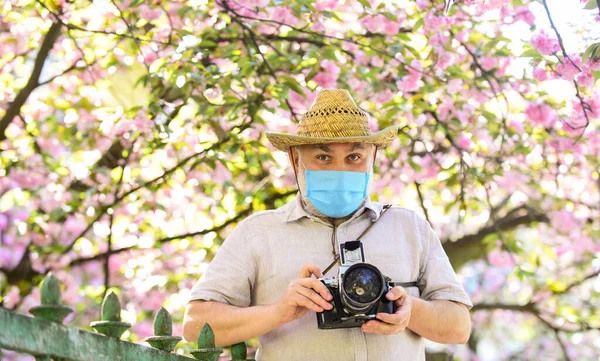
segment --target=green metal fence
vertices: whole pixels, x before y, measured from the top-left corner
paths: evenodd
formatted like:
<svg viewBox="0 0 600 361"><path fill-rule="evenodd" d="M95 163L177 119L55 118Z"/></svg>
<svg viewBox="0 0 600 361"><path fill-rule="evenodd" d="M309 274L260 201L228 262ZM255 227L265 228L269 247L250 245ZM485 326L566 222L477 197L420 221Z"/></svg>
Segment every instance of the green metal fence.
<svg viewBox="0 0 600 361"><path fill-rule="evenodd" d="M119 339L131 325L121 320L121 308L119 299L115 293L109 292L104 299L101 306L101 320L89 324L97 333L66 326L61 323L73 310L61 303L61 291L59 281L50 273L41 284L41 305L33 308L30 311L34 318L19 314L0 307L0 348L32 355L39 361L187 361L193 358L172 353L181 337L172 335L172 322L170 314L163 308L158 311L154 321L154 336L144 339L151 347L126 341ZM205 324L199 333L197 349L189 351L196 360L207 361L216 361L224 350L216 347L214 333L209 325ZM231 346L232 361L241 361L248 360L246 346L244 342ZM434 353L427 352L426 361L452 361L452 356L446 352Z"/></svg>
<svg viewBox="0 0 600 361"><path fill-rule="evenodd" d="M115 293L109 291L101 305L101 320L89 324L97 333L87 331L63 325L63 321L73 310L61 303L61 291L59 281L50 273L45 279L41 288L41 305L33 308L30 311L34 318L19 314L0 307L0 348L32 355L39 361L55 360L62 361L186 361L192 358L172 353L181 337L172 335L172 321L169 313L162 307L158 312L154 321L154 336L144 339L151 347L126 341L119 339L131 325L121 320L121 304ZM205 324L198 336L198 349L189 351L196 360L216 361L223 350L215 347L214 333L208 324ZM232 361L245 361L247 356L245 343L240 343L231 347Z"/></svg>

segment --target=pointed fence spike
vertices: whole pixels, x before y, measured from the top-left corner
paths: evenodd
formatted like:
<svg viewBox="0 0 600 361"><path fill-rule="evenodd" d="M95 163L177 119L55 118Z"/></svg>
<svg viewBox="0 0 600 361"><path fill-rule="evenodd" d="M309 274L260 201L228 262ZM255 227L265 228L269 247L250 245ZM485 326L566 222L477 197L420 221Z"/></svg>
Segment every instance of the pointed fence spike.
<svg viewBox="0 0 600 361"><path fill-rule="evenodd" d="M191 350L190 352L195 359L202 361L216 361L221 353L223 352L223 349L215 347L215 338L214 333L212 329L208 323L205 323L200 332L198 338L198 350Z"/></svg>
<svg viewBox="0 0 600 361"><path fill-rule="evenodd" d="M111 337L120 338L125 331L131 327L131 324L125 322L121 322L121 309L120 302L116 294L111 289L104 299L101 306L101 321L95 321L90 323L90 326L94 328L97 332Z"/></svg>
<svg viewBox="0 0 600 361"><path fill-rule="evenodd" d="M154 336L172 336L173 331L172 330L172 320L170 315L168 311L163 307L161 307L156 316L154 322Z"/></svg>
<svg viewBox="0 0 600 361"><path fill-rule="evenodd" d="M205 323L199 334L198 339L198 347L199 349L206 348L214 348L215 346L215 340L214 333L212 329L208 323Z"/></svg>
<svg viewBox="0 0 600 361"><path fill-rule="evenodd" d="M72 312L71 308L61 304L61 287L59 282L53 274L49 273L45 278L40 288L41 298L41 305L30 309L29 312L35 316L35 317L52 321L62 323L68 314Z"/></svg>
<svg viewBox="0 0 600 361"><path fill-rule="evenodd" d="M42 284L40 292L41 294L41 303L48 305L57 305L61 303L61 287L59 282L55 276L50 272L45 278Z"/></svg>
<svg viewBox="0 0 600 361"><path fill-rule="evenodd" d="M231 346L231 355L233 360L245 360L247 356L247 350L245 342L241 342Z"/></svg>
<svg viewBox="0 0 600 361"><path fill-rule="evenodd" d="M175 348L177 344L183 337L172 335L172 320L168 311L163 306L159 311L158 311L154 320L154 336L145 338L145 341L149 343L153 347L168 352L172 352Z"/></svg>
<svg viewBox="0 0 600 361"><path fill-rule="evenodd" d="M101 320L106 321L121 321L121 309L120 302L117 295L111 290L108 293L102 303L101 310Z"/></svg>

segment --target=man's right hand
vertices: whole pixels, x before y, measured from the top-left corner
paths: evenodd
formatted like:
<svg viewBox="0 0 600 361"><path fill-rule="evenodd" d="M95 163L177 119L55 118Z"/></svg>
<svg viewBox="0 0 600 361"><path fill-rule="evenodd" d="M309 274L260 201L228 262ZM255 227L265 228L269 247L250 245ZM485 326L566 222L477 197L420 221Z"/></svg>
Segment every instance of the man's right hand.
<svg viewBox="0 0 600 361"><path fill-rule="evenodd" d="M318 266L314 265L304 265L301 270L298 278L291 281L282 296L273 306L276 312L279 314L282 325L303 317L309 309L316 312L322 312L325 310L330 310L334 307L329 303L333 298L326 286L320 280L310 277L313 275L319 278L323 276Z"/></svg>

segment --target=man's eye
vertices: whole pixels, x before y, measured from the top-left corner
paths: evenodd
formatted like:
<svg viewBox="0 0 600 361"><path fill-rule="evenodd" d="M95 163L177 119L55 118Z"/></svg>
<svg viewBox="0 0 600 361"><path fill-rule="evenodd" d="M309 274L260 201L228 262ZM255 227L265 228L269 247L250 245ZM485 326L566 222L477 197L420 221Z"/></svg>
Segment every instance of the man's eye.
<svg viewBox="0 0 600 361"><path fill-rule="evenodd" d="M327 155L319 155L318 154L317 159L321 161L325 161L329 160L329 156Z"/></svg>
<svg viewBox="0 0 600 361"><path fill-rule="evenodd" d="M348 158L352 161L356 161L360 160L361 156L357 154L351 154L353 155L349 155Z"/></svg>

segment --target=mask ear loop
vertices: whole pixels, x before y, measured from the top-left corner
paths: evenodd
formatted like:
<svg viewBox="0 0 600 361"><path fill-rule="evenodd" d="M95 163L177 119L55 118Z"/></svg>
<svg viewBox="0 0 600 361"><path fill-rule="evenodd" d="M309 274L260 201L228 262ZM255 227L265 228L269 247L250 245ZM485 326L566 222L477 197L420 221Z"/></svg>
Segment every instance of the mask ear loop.
<svg viewBox="0 0 600 361"><path fill-rule="evenodd" d="M294 156L294 147L291 147L290 150L290 154L292 162L292 166L294 171L295 177L296 182L298 190L302 197L301 189L299 185L296 167ZM299 167L299 164L298 165Z"/></svg>

